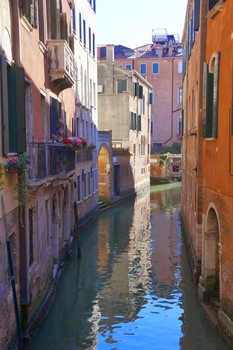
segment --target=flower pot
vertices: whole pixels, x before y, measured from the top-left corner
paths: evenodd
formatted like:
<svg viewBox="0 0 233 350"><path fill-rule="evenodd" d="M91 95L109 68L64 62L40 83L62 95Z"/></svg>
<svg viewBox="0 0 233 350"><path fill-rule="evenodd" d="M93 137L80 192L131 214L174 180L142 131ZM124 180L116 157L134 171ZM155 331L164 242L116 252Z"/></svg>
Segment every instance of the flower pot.
<svg viewBox="0 0 233 350"><path fill-rule="evenodd" d="M11 167L7 169L7 172L10 173L16 173L17 175L18 171L18 168L12 167Z"/></svg>

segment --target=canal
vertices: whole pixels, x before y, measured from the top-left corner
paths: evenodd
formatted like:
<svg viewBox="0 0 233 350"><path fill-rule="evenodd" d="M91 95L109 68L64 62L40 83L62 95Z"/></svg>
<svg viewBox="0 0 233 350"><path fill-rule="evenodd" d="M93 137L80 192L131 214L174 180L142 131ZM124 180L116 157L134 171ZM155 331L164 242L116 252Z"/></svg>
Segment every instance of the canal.
<svg viewBox="0 0 233 350"><path fill-rule="evenodd" d="M170 350L182 349L187 350L226 350L230 349L210 324L203 313L197 300L196 287L193 282L182 236L180 220L180 187L176 184L171 185L154 186L146 193L127 203L101 213L96 221L81 231L81 258L77 253L77 247L74 247L72 257L65 266L60 279L56 300L49 314L33 340L29 350L114 350L118 349L131 350L143 349Z"/></svg>

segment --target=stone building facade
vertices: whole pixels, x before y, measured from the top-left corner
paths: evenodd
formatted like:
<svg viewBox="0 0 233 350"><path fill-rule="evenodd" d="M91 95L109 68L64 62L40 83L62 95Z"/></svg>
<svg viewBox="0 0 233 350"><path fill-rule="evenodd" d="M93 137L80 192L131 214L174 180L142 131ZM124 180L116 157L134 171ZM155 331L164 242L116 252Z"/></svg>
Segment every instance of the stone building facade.
<svg viewBox="0 0 233 350"><path fill-rule="evenodd" d="M0 338L0 349L7 348L15 338L16 328L16 314L9 270L6 241L9 242L14 270L15 290L17 298L17 309L22 333L27 335L28 329L43 302L51 292L59 272L61 263L69 249L75 234L75 227L84 222L94 213L98 206L98 187L96 143L97 139L97 70L95 34L96 1L50 0L17 1L5 0L0 3L0 129L1 136L0 153L1 168L0 179L0 195L3 199L0 212ZM7 172L4 167L11 156L24 156L28 164L24 174L20 167L17 173ZM19 200L15 200L15 185L24 185ZM26 175L26 182L22 180L22 174ZM82 27L82 35L78 32Z"/></svg>
<svg viewBox="0 0 233 350"><path fill-rule="evenodd" d="M231 18L233 7L232 1L222 1L190 0L188 4L184 32L184 44L186 52L184 83L184 124L183 147L183 209L184 217L188 230L188 238L194 270L197 276L199 297L204 305L208 304L217 313L216 325L233 339L233 299L232 288L233 266L231 257L232 253L232 223L233 211L232 195L233 191L232 182L232 162L231 158L232 150L232 36L233 28Z"/></svg>
<svg viewBox="0 0 233 350"><path fill-rule="evenodd" d="M174 142L181 143L182 93L182 44L176 35L169 35L166 30L152 30L152 43L133 49L118 45L114 49L114 55L115 65L125 69L134 69L153 86L153 102L151 106L151 148L152 152L159 151L166 146L171 146ZM104 59L106 55L106 46L98 47L98 56L100 60Z"/></svg>
<svg viewBox="0 0 233 350"><path fill-rule="evenodd" d="M99 129L103 129L112 130L112 141L114 172L114 195L126 195L132 193L136 193L150 185L150 166L149 162L150 156L150 143L151 105L152 85L150 84L134 70L128 70L118 67L114 61L114 45L108 45L106 59L98 61L98 100L99 122Z"/></svg>

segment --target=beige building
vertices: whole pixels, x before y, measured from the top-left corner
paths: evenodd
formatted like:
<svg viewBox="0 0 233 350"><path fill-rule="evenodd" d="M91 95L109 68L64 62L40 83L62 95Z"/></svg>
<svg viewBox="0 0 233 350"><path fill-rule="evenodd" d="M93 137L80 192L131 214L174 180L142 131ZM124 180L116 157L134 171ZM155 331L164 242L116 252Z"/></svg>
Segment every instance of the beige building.
<svg viewBox="0 0 233 350"><path fill-rule="evenodd" d="M182 116L182 44L177 35L172 35L168 34L166 29L152 30L152 43L133 49L118 45L114 47L114 54L115 66L130 70L135 70L146 80L153 86L153 92L151 110L151 148L152 152L161 150L163 147L170 146L174 143L181 143L182 132L181 128ZM103 60L106 56L106 46L98 47L98 59Z"/></svg>
<svg viewBox="0 0 233 350"><path fill-rule="evenodd" d="M98 64L98 93L99 129L105 129L112 130L112 140L114 171L114 195L125 195L131 193L136 193L150 185L150 136L151 114L151 97L153 90L152 85L150 84L134 70L129 70L118 67L114 60L114 45L108 45L107 48L106 60L100 60Z"/></svg>

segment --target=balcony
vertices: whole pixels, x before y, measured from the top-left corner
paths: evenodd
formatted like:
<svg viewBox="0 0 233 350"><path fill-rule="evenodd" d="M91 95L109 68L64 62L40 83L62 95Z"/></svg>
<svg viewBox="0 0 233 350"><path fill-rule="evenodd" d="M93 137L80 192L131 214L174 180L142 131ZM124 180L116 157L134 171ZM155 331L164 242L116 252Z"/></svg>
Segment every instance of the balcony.
<svg viewBox="0 0 233 350"><path fill-rule="evenodd" d="M95 150L89 149L82 149L77 152L76 162L79 163L88 161L92 161L93 159L93 152L95 152Z"/></svg>
<svg viewBox="0 0 233 350"><path fill-rule="evenodd" d="M54 93L58 94L62 91L73 86L75 78L75 64L74 57L73 53L68 44L66 40L48 40L47 44L49 59L49 78L50 88Z"/></svg>
<svg viewBox="0 0 233 350"><path fill-rule="evenodd" d="M75 169L75 151L65 146L59 144L53 143L36 142L32 142L27 144L27 152L30 160L29 177L30 182L43 180L48 177L59 175L65 175L69 172Z"/></svg>

